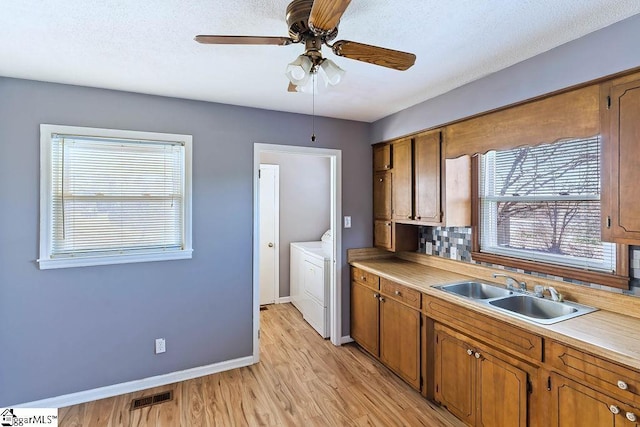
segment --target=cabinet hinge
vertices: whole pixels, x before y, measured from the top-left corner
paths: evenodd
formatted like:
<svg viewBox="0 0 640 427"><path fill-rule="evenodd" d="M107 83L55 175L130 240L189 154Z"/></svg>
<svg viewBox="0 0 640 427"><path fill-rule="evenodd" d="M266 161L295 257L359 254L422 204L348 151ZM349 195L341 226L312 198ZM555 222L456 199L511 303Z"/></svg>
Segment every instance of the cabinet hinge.
<svg viewBox="0 0 640 427"><path fill-rule="evenodd" d="M533 388L532 383L530 380L527 380L527 393L530 394L533 392Z"/></svg>
<svg viewBox="0 0 640 427"><path fill-rule="evenodd" d="M436 335L436 344L440 343L439 342L439 337L440 336Z"/></svg>
<svg viewBox="0 0 640 427"><path fill-rule="evenodd" d="M611 228L611 217L609 216L607 216L606 221L606 225L607 229Z"/></svg>
<svg viewBox="0 0 640 427"><path fill-rule="evenodd" d="M424 380L422 376L420 378L420 388L422 388L424 383Z"/></svg>
<svg viewBox="0 0 640 427"><path fill-rule="evenodd" d="M437 383L435 386L435 392L437 393L439 390L439 386Z"/></svg>
<svg viewBox="0 0 640 427"><path fill-rule="evenodd" d="M550 391L551 391L551 386L552 388L551 382L551 378L552 377L548 376L547 381L547 390Z"/></svg>
<svg viewBox="0 0 640 427"><path fill-rule="evenodd" d="M261 332L259 329L258 331L258 338L259 340L261 336Z"/></svg>
<svg viewBox="0 0 640 427"><path fill-rule="evenodd" d="M610 109L611 107L611 97L609 96L607 96L607 109Z"/></svg>

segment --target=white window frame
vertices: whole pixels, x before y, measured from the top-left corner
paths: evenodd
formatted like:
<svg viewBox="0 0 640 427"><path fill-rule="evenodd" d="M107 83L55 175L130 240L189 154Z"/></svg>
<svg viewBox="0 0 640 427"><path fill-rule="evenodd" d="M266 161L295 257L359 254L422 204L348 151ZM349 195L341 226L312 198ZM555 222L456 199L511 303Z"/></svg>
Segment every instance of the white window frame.
<svg viewBox="0 0 640 427"><path fill-rule="evenodd" d="M187 135L108 129L69 126L46 124L40 124L40 255L38 261L39 269L49 269L130 263L187 259L192 259L192 135ZM178 142L184 145L184 177L183 232L184 240L182 249L173 251L151 251L138 253L83 255L71 257L51 258L51 252L52 234L53 230L52 211L53 190L52 181L52 136L57 134L72 135L87 137L156 141L167 142Z"/></svg>
<svg viewBox="0 0 640 427"><path fill-rule="evenodd" d="M484 168L483 164L486 156L495 155L491 152L480 156L478 172L479 191L478 200L480 236L479 242L480 252L496 255L554 264L565 267L586 269L593 271L607 273L615 273L617 250L614 244L601 241L605 258L601 264L595 260L568 255L562 255L548 254L514 248L505 248L497 245L497 231L495 222L487 220L483 211L490 211L489 216L493 218L497 217L497 203L503 202L574 201L600 201L600 195L558 196L496 196L484 195L481 188L484 184L484 178L482 172ZM487 174L494 176L493 171Z"/></svg>

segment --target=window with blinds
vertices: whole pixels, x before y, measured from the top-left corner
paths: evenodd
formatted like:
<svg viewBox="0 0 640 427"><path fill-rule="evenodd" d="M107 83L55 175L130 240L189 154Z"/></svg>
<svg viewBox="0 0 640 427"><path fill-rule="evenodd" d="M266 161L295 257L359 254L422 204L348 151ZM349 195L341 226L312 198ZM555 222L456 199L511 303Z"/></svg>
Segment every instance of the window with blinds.
<svg viewBox="0 0 640 427"><path fill-rule="evenodd" d="M42 137L43 179L41 191L45 192L41 209L41 245L40 268L47 268L191 258L190 235L190 151L191 137L182 135L153 134L140 132L60 127L43 124Z"/></svg>
<svg viewBox="0 0 640 427"><path fill-rule="evenodd" d="M480 157L479 197L480 203L480 248L482 252L604 272L615 272L616 260L616 248L614 244L602 242L600 236L600 141L597 137L529 147L489 152Z"/></svg>

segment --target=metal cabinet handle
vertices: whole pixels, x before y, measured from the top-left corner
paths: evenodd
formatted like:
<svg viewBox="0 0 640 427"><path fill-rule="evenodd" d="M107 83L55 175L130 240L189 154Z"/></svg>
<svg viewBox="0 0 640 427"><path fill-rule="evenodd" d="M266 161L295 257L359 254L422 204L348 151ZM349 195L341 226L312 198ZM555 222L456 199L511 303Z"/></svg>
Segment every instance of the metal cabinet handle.
<svg viewBox="0 0 640 427"><path fill-rule="evenodd" d="M402 293L398 290L397 290L394 292L396 296L400 296L401 294Z"/></svg>
<svg viewBox="0 0 640 427"><path fill-rule="evenodd" d="M391 222L387 222L386 224L387 226L391 226Z"/></svg>
<svg viewBox="0 0 640 427"><path fill-rule="evenodd" d="M467 352L468 355L471 356L474 354L474 353L472 349L468 349Z"/></svg>
<svg viewBox="0 0 640 427"><path fill-rule="evenodd" d="M372 294L374 295L374 298L378 298L381 296L379 295L381 294L377 293Z"/></svg>
<svg viewBox="0 0 640 427"><path fill-rule="evenodd" d="M361 280L366 281L366 276L361 276Z"/></svg>
<svg viewBox="0 0 640 427"><path fill-rule="evenodd" d="M379 300L380 302L384 303L385 302L385 298L384 297L380 297Z"/></svg>
<svg viewBox="0 0 640 427"><path fill-rule="evenodd" d="M381 177L379 180L379 182L383 182L384 181Z"/></svg>
<svg viewBox="0 0 640 427"><path fill-rule="evenodd" d="M268 247L272 248L274 245L273 243L268 243Z"/></svg>
<svg viewBox="0 0 640 427"><path fill-rule="evenodd" d="M628 387L627 383L621 380L618 380L617 382L617 386L621 389L623 390L627 390L628 388Z"/></svg>
<svg viewBox="0 0 640 427"><path fill-rule="evenodd" d="M481 354L477 352L474 354L474 355L476 359L480 359L481 358Z"/></svg>
<svg viewBox="0 0 640 427"><path fill-rule="evenodd" d="M630 412L626 412L626 417L629 421L634 422L638 421L637 420L637 416L634 413Z"/></svg>
<svg viewBox="0 0 640 427"><path fill-rule="evenodd" d="M421 216L417 216L416 218L417 220L421 220Z"/></svg>
<svg viewBox="0 0 640 427"><path fill-rule="evenodd" d="M385 169L389 169L390 167L390 165L388 164L386 164L384 165Z"/></svg>
<svg viewBox="0 0 640 427"><path fill-rule="evenodd" d="M412 219L412 216L410 215L406 218L408 219Z"/></svg>
<svg viewBox="0 0 640 427"><path fill-rule="evenodd" d="M609 409L611 413L615 414L619 414L620 412L620 408L615 405L610 405Z"/></svg>

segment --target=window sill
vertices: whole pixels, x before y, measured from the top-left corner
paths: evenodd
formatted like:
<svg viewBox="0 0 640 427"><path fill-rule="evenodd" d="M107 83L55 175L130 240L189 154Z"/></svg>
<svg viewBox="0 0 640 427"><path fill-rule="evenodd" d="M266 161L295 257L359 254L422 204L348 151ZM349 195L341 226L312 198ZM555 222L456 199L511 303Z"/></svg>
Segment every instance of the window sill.
<svg viewBox="0 0 640 427"><path fill-rule="evenodd" d="M593 283L621 289L629 289L629 277L568 267L509 257L479 252L474 251L470 254L474 261L506 266L571 279L577 280L588 283Z"/></svg>
<svg viewBox="0 0 640 427"><path fill-rule="evenodd" d="M50 259L38 259L39 270L76 267L80 267L104 265L120 264L144 262L163 261L187 259L191 259L193 250L188 249L180 251L161 253L133 254L128 255L92 256L74 257Z"/></svg>

